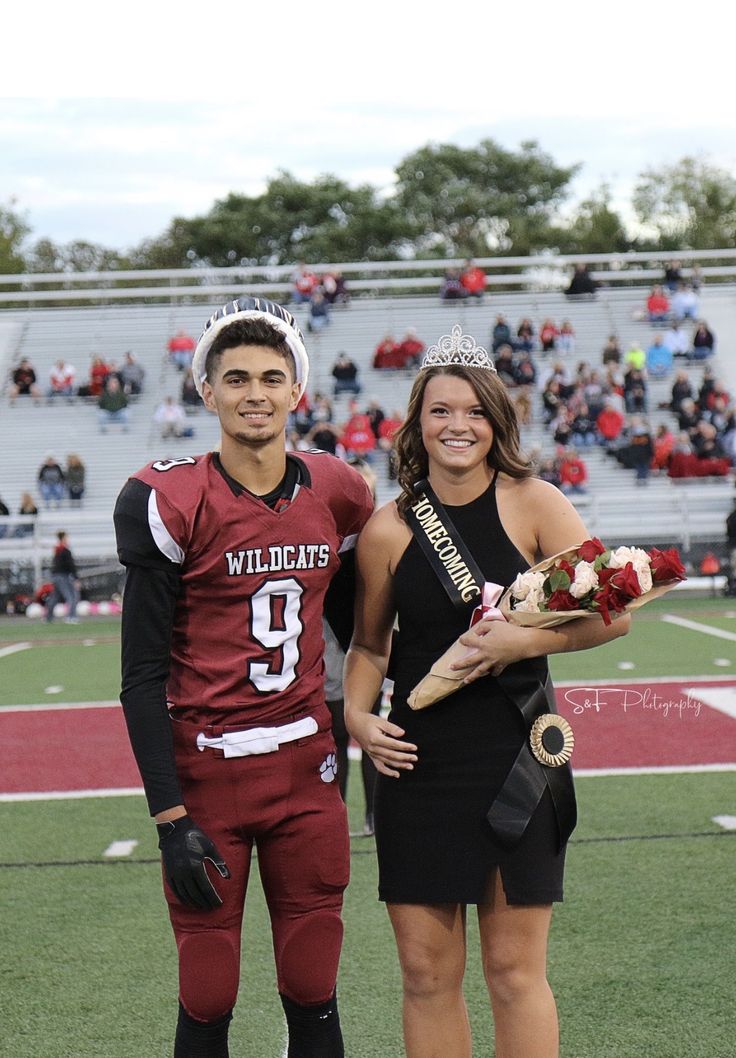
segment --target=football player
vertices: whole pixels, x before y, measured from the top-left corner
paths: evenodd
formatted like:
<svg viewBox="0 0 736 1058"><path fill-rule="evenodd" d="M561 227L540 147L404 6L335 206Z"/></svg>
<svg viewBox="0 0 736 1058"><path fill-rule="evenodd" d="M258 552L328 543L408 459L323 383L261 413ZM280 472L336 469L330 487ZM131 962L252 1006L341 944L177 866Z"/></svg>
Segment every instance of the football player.
<svg viewBox="0 0 736 1058"><path fill-rule="evenodd" d="M338 788L335 748L324 698L323 613L346 648L352 627L352 548L373 507L369 489L358 472L327 453L287 453L284 429L305 388L309 368L303 337L290 313L266 299L243 297L223 307L208 321L193 358L193 376L206 407L220 418L220 451L152 462L126 481L115 507L118 553L126 571L122 634L122 705L149 806L157 824L165 890L179 956L179 1009L174 1058L227 1058L229 1025L239 986L241 923L254 846L271 920L278 987L288 1026L288 1058L341 1058L343 1051L335 988L342 939L341 900L350 873L347 816Z"/></svg>

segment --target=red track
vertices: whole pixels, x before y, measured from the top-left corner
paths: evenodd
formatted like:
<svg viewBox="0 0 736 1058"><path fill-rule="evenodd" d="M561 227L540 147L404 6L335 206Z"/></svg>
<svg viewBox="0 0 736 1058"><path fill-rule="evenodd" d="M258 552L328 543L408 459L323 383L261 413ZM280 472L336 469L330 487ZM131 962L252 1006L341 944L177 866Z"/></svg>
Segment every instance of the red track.
<svg viewBox="0 0 736 1058"><path fill-rule="evenodd" d="M558 707L574 728L576 743L573 761L577 769L673 766L732 763L736 760L736 720L706 705L693 695L689 699L684 688L696 686L706 696L709 688L734 686L730 680L596 686L592 688L564 687L557 690ZM140 787L120 708L91 707L79 709L38 709L26 711L0 711L0 744L2 751L0 774L0 793L82 792L90 790Z"/></svg>

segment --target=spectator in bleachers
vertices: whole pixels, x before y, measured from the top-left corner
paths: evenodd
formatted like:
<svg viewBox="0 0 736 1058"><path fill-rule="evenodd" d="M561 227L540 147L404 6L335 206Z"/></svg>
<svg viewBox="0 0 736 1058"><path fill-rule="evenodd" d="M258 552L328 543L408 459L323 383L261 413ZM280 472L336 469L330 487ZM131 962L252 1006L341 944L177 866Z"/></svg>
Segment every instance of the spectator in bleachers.
<svg viewBox="0 0 736 1058"><path fill-rule="evenodd" d="M557 351L565 355L572 355L575 351L575 332L572 324L570 320L566 319L561 323L558 335L555 343Z"/></svg>
<svg viewBox="0 0 736 1058"><path fill-rule="evenodd" d="M564 403L559 406L557 416L550 422L550 428L554 441L557 445L565 447L572 442L572 425L574 417L573 413L569 407Z"/></svg>
<svg viewBox="0 0 736 1058"><path fill-rule="evenodd" d="M561 484L559 466L558 460L554 458L546 458L540 463L537 471L537 475L541 480L549 482L559 488Z"/></svg>
<svg viewBox="0 0 736 1058"><path fill-rule="evenodd" d="M471 259L467 259L461 272L460 277L460 281L467 297L475 299L477 303L482 302L487 283L487 278L482 268L476 265Z"/></svg>
<svg viewBox="0 0 736 1058"><path fill-rule="evenodd" d="M560 384L557 378L553 376L549 378L542 392L543 421L546 425L550 425L552 421L556 418L563 403L560 393Z"/></svg>
<svg viewBox="0 0 736 1058"><path fill-rule="evenodd" d="M98 355L92 357L89 375L89 380L86 389L85 396L99 397L104 389L107 378L110 372L110 368L103 358Z"/></svg>
<svg viewBox="0 0 736 1058"><path fill-rule="evenodd" d="M690 398L686 398L681 400L679 409L677 413L677 419L678 427L681 432L686 432L690 439L701 421L702 415L694 400Z"/></svg>
<svg viewBox="0 0 736 1058"><path fill-rule="evenodd" d="M372 463L377 443L376 437L372 430L370 420L367 414L358 410L356 402L351 402L351 415L343 428L340 441L345 451L347 460L355 457L362 458Z"/></svg>
<svg viewBox="0 0 736 1058"><path fill-rule="evenodd" d="M730 461L732 467L736 467L736 409L732 407L728 411L726 417L726 422L721 437L721 442L726 456Z"/></svg>
<svg viewBox="0 0 736 1058"><path fill-rule="evenodd" d="M672 387L669 407L674 413L678 413L683 400L694 397L694 391L688 373L683 370L679 370L676 374Z"/></svg>
<svg viewBox="0 0 736 1058"><path fill-rule="evenodd" d="M670 292L674 292L683 280L681 269L681 264L679 260L671 260L665 268L664 273L664 284Z"/></svg>
<svg viewBox="0 0 736 1058"><path fill-rule="evenodd" d="M715 346L715 336L704 321L700 321L697 325L692 337L692 343L691 358L697 360L707 359L713 354Z"/></svg>
<svg viewBox="0 0 736 1058"><path fill-rule="evenodd" d="M362 392L362 386L358 379L359 370L357 366L346 353L341 351L338 355L331 371L331 375L335 380L333 395L336 397L343 393L350 393L358 395Z"/></svg>
<svg viewBox="0 0 736 1058"><path fill-rule="evenodd" d="M197 390L193 375L191 368L188 368L183 379L180 394L180 400L186 411L193 411L202 407L202 401Z"/></svg>
<svg viewBox="0 0 736 1058"><path fill-rule="evenodd" d="M112 373L108 378L104 389L98 400L98 422L101 433L106 433L109 425L121 424L123 432L127 432L129 420L128 399L123 390L117 375Z"/></svg>
<svg viewBox="0 0 736 1058"><path fill-rule="evenodd" d="M584 460L580 458L574 447L568 447L562 454L559 465L560 490L567 495L583 495L587 494L588 471Z"/></svg>
<svg viewBox="0 0 736 1058"><path fill-rule="evenodd" d="M656 325L668 321L670 314L670 302L661 285L655 285L652 290L647 300L646 304L647 314L649 322Z"/></svg>
<svg viewBox="0 0 736 1058"><path fill-rule="evenodd" d="M668 424L661 422L656 431L653 441L653 454L651 464L652 470L659 471L665 471L669 463L670 457L676 442L676 438Z"/></svg>
<svg viewBox="0 0 736 1058"><path fill-rule="evenodd" d="M647 420L636 417L632 421L629 432L629 460L628 465L634 469L636 476L635 480L637 487L648 484L652 459L654 452L654 446Z"/></svg>
<svg viewBox="0 0 736 1058"><path fill-rule="evenodd" d="M674 319L681 321L687 319L694 320L697 318L699 310L699 303L697 295L690 286L682 281L678 286L671 299L671 312Z"/></svg>
<svg viewBox="0 0 736 1058"><path fill-rule="evenodd" d="M536 338L536 333L532 321L528 318L523 318L520 322L517 331L516 338L514 342L514 349L521 351L532 352L535 346Z"/></svg>
<svg viewBox="0 0 736 1058"><path fill-rule="evenodd" d="M21 493L18 515L25 516L36 517L38 514L38 508L33 498L28 491ZM16 526L14 536L20 538L33 534L33 525L28 522L24 522Z"/></svg>
<svg viewBox="0 0 736 1058"><path fill-rule="evenodd" d="M592 369L587 378L582 385L582 394L583 398L588 405L590 414L593 419L596 419L603 405L604 398L606 394L603 381L598 370Z"/></svg>
<svg viewBox="0 0 736 1058"><path fill-rule="evenodd" d="M139 362L132 351L125 352L125 360L119 372L124 391L129 396L137 396L142 394L145 374L145 370ZM189 375L191 376L191 368L188 368Z"/></svg>
<svg viewBox="0 0 736 1058"><path fill-rule="evenodd" d="M419 367L421 359L426 347L424 342L419 338L415 329L410 326L406 331L399 345L399 349L402 360L402 366L405 370Z"/></svg>
<svg viewBox="0 0 736 1058"><path fill-rule="evenodd" d="M492 331L491 338L492 351L495 353L504 345L512 346L512 337L511 330L503 314L498 314Z"/></svg>
<svg viewBox="0 0 736 1058"><path fill-rule="evenodd" d="M313 423L322 422L333 421L333 409L331 400L328 396L320 392L315 392L313 397L312 416Z"/></svg>
<svg viewBox="0 0 736 1058"><path fill-rule="evenodd" d="M627 414L646 413L648 409L648 403L647 382L643 371L632 366L624 374L624 403Z"/></svg>
<svg viewBox="0 0 736 1058"><path fill-rule="evenodd" d="M372 367L377 370L393 370L398 369L404 366L404 358L399 346L391 333L387 333L375 348L372 360Z"/></svg>
<svg viewBox="0 0 736 1058"><path fill-rule="evenodd" d="M10 511L0 496L0 519L10 515ZM0 539L4 538L7 534L7 526L0 521Z"/></svg>
<svg viewBox="0 0 736 1058"><path fill-rule="evenodd" d="M9 391L9 404L14 404L18 396L31 396L36 404L40 403L41 392L37 384L37 378L35 370L27 358L22 358L11 374L11 383Z"/></svg>
<svg viewBox="0 0 736 1058"><path fill-rule="evenodd" d="M559 333L559 329L551 318L546 318L543 322L539 333L539 337L543 354L545 354L555 349L555 344Z"/></svg>
<svg viewBox="0 0 736 1058"><path fill-rule="evenodd" d="M674 358L688 358L691 348L691 343L688 335L682 327L679 321L673 321L671 326L664 334L664 343L671 351Z"/></svg>
<svg viewBox="0 0 736 1058"><path fill-rule="evenodd" d="M334 455L345 454L340 445L341 431L331 420L318 420L313 426L304 439L307 445Z"/></svg>
<svg viewBox="0 0 736 1058"><path fill-rule="evenodd" d="M494 363L498 376L508 388L516 385L515 378L515 365L512 348L510 344L505 344L500 346L496 352Z"/></svg>
<svg viewBox="0 0 736 1058"><path fill-rule="evenodd" d="M330 323L330 306L321 288L317 287L314 291L310 300L309 307L309 315L307 321L307 330L311 333L319 332L326 328Z"/></svg>
<svg viewBox="0 0 736 1058"><path fill-rule="evenodd" d="M311 300L312 295L319 283L318 277L306 266L304 262L298 262L297 268L292 277L293 287L291 298L293 304L297 305L308 304Z"/></svg>
<svg viewBox="0 0 736 1058"><path fill-rule="evenodd" d="M646 361L646 353L637 340L633 340L630 344L624 357L624 368L635 368L641 370L645 369Z"/></svg>
<svg viewBox="0 0 736 1058"><path fill-rule="evenodd" d="M395 480L397 471L396 455L393 443L396 434L403 423L405 417L400 410L395 409L381 422L378 433L378 448L387 454L387 472L389 480Z"/></svg>
<svg viewBox="0 0 736 1058"><path fill-rule="evenodd" d="M716 427L711 423L701 419L690 435L693 451L698 459L723 459L726 454L720 441Z"/></svg>
<svg viewBox="0 0 736 1058"><path fill-rule="evenodd" d="M191 364L194 351L196 347L196 340L183 329L179 329L174 336L172 336L167 345L168 354L171 361L179 371L185 371Z"/></svg>
<svg viewBox="0 0 736 1058"><path fill-rule="evenodd" d="M461 300L467 298L467 293L462 284L459 270L455 268L450 268L446 270L440 290L440 299L447 302Z"/></svg>
<svg viewBox="0 0 736 1058"><path fill-rule="evenodd" d="M661 334L656 334L653 339L652 343L646 351L646 367L648 375L659 378L667 376L671 372L673 365L673 355L671 350L667 347Z"/></svg>
<svg viewBox="0 0 736 1058"><path fill-rule="evenodd" d="M597 288L597 284L590 274L587 265L580 263L575 265L574 272L569 285L565 292L566 296L577 298L589 298L595 296Z"/></svg>
<svg viewBox="0 0 736 1058"><path fill-rule="evenodd" d="M49 374L49 388L47 392L48 398L61 397L72 398L75 393L75 389L76 369L62 358L56 361Z"/></svg>
<svg viewBox="0 0 736 1058"><path fill-rule="evenodd" d="M625 424L625 417L617 407L611 397L606 397L603 406L596 419L596 426L598 433L599 443L608 450L612 450L617 446Z"/></svg>
<svg viewBox="0 0 736 1058"><path fill-rule="evenodd" d="M78 572L75 561L69 546L67 534L60 530L57 534L57 542L51 564L51 577L53 584L53 589L46 602L46 622L51 623L54 618L54 610L57 603L65 602L67 606L65 622L75 624L79 622L76 616L76 609L79 593L79 585Z"/></svg>
<svg viewBox="0 0 736 1058"><path fill-rule="evenodd" d="M86 469L84 464L80 457L75 453L67 455L67 464L65 470L65 482L68 495L71 507L80 507L85 491L85 483Z"/></svg>
<svg viewBox="0 0 736 1058"><path fill-rule="evenodd" d="M289 425L294 429L300 438L305 436L310 430L313 424L313 411L311 399L306 389L300 397L296 407L289 417Z"/></svg>
<svg viewBox="0 0 736 1058"><path fill-rule="evenodd" d="M602 363L605 367L610 364L615 364L617 365L621 363L622 354L620 344L617 336L613 334L607 338L602 351Z"/></svg>
<svg viewBox="0 0 736 1058"><path fill-rule="evenodd" d="M587 403L581 401L578 405L573 417L571 425L572 433L572 444L579 448L593 446L597 440L597 432L596 421L590 414Z"/></svg>
<svg viewBox="0 0 736 1058"><path fill-rule="evenodd" d="M329 272L324 274L321 279L321 284L324 295L330 305L341 304L348 305L350 298L343 275L339 270L334 269Z"/></svg>
<svg viewBox="0 0 736 1058"><path fill-rule="evenodd" d="M624 373L618 365L610 364L605 374L604 384L604 390L611 399L615 401L616 405L623 410L624 404Z"/></svg>
<svg viewBox="0 0 736 1058"><path fill-rule="evenodd" d="M161 439L178 438L185 436L191 436L187 422L185 409L170 395L165 397L156 410L153 417L154 422L160 426L160 433Z"/></svg>
<svg viewBox="0 0 736 1058"><path fill-rule="evenodd" d="M514 366L514 381L517 386L535 385L537 378L537 368L530 351L522 351L520 355L516 360Z"/></svg>
<svg viewBox="0 0 736 1058"><path fill-rule="evenodd" d="M373 397L368 405L366 411L374 435L378 441L380 426L386 417L384 411L377 399Z"/></svg>
<svg viewBox="0 0 736 1058"><path fill-rule="evenodd" d="M48 510L53 504L56 508L60 508L64 497L65 476L62 468L52 453L48 453L38 472L38 488L45 506Z"/></svg>

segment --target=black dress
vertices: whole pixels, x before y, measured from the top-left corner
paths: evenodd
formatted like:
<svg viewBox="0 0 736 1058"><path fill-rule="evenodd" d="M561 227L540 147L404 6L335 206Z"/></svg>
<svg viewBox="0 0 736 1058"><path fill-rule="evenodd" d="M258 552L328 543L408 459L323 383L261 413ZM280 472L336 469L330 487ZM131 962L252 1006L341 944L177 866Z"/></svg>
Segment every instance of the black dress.
<svg viewBox="0 0 736 1058"><path fill-rule="evenodd" d="M439 656L468 627L469 615L457 613L416 541L413 537L398 565L393 582L400 630L392 661L394 689L390 719L405 729L405 739L418 745L418 762L398 779L378 775L375 805L380 900L399 903L482 903L488 899L492 869L499 867L508 903L534 906L561 900L565 849L560 843L554 805L547 789L520 840L510 851L497 842L485 817L528 735L520 711L492 675L478 680L418 713L407 706L407 696ZM497 509L494 483L475 502L447 509L459 533L488 580L506 586L529 565L504 532ZM548 675L545 657L507 667L532 666L543 684Z"/></svg>

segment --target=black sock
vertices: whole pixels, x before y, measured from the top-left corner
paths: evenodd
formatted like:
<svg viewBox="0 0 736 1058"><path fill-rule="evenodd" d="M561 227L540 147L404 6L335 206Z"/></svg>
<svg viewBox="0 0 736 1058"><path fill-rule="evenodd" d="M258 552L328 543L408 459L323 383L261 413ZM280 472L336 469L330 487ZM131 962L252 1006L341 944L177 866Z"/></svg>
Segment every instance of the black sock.
<svg viewBox="0 0 736 1058"><path fill-rule="evenodd" d="M336 994L326 1003L314 1006L301 1006L282 994L281 999L287 1021L289 1041L288 1045L287 1058L344 1058L344 1050L337 1005Z"/></svg>
<svg viewBox="0 0 736 1058"><path fill-rule="evenodd" d="M180 1003L175 1041L174 1058L229 1058L228 1039L229 1024L232 1019L232 1012L215 1022L204 1023L191 1018Z"/></svg>

